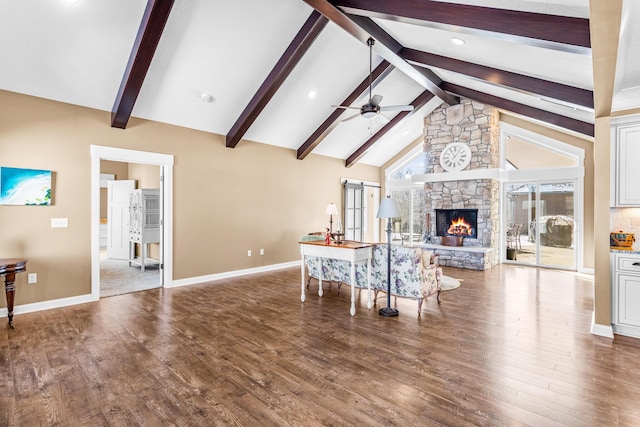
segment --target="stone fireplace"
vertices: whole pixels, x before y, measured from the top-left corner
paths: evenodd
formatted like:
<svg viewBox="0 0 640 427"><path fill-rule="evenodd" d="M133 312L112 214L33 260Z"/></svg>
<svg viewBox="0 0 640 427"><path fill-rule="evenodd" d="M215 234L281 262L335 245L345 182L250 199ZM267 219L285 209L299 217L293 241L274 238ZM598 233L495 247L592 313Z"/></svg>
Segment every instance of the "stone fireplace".
<svg viewBox="0 0 640 427"><path fill-rule="evenodd" d="M499 262L498 251L500 241L498 233L499 221L499 181L492 179L466 179L464 171L499 168L499 152L498 147L499 135L497 110L490 106L462 98L460 104L451 106L444 104L425 118L424 145L426 156L426 174L433 173L445 178L424 184L425 192L429 195L426 199L426 213L434 217L437 209L477 209L477 229L474 237L468 236L463 239L463 248L436 248L442 265L468 268L480 270L493 267ZM471 152L471 161L462 171L446 172L440 164L440 154L447 145L455 142L468 144ZM439 245L441 241L435 230L428 230L432 244ZM451 180L446 179L446 174L451 174Z"/></svg>

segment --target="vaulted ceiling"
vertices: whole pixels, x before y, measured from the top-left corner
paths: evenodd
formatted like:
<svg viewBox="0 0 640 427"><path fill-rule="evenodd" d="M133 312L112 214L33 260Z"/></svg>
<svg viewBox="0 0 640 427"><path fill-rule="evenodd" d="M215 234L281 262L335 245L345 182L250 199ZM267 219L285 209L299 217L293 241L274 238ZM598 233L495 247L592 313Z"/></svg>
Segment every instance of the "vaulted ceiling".
<svg viewBox="0 0 640 427"><path fill-rule="evenodd" d="M242 0L175 1L169 0L48 0L14 1L0 1L0 89L112 112L110 126L126 129L132 116L225 135L227 148L235 149L243 139L288 148L302 161L311 153L344 159L346 167L358 162L380 166L422 135L422 119L442 103L455 104L464 96L537 122L591 138L594 132L594 79L592 41L600 35L592 33L589 0L459 0L455 1L407 0ZM624 0L621 26L612 28L620 39L611 109L628 109L640 106L640 59L631 53L640 49L640 1ZM381 106L412 104L413 111L385 111L371 119L351 116L369 100L369 83L382 98ZM374 39L371 81L368 38ZM340 109L334 105L351 105L357 109Z"/></svg>

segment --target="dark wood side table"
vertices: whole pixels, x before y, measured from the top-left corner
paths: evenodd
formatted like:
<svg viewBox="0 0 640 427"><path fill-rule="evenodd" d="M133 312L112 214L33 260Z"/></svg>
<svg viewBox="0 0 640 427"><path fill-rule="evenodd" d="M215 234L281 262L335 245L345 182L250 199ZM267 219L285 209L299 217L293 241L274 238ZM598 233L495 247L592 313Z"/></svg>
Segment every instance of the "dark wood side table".
<svg viewBox="0 0 640 427"><path fill-rule="evenodd" d="M15 274L26 271L27 259L10 258L8 259L0 259L0 276L5 276L5 287L8 315L8 323L9 327L14 328L13 321L13 311L15 292Z"/></svg>

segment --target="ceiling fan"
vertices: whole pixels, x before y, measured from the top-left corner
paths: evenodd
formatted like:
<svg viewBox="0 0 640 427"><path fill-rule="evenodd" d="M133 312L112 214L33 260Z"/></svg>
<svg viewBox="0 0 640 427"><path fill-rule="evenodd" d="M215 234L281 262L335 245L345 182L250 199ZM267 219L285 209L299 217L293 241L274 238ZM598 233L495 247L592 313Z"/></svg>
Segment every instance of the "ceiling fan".
<svg viewBox="0 0 640 427"><path fill-rule="evenodd" d="M357 106L351 106L333 105L334 108L351 109L360 109L359 113L343 119L342 121L347 121L359 116L369 119L372 119L378 117L382 117L386 122L390 121L380 112L387 111L412 111L414 107L413 105L405 105L383 106L379 105L384 97L380 95L372 95L372 48L375 43L374 38L370 38L366 41L369 48L369 101L365 104L359 107Z"/></svg>

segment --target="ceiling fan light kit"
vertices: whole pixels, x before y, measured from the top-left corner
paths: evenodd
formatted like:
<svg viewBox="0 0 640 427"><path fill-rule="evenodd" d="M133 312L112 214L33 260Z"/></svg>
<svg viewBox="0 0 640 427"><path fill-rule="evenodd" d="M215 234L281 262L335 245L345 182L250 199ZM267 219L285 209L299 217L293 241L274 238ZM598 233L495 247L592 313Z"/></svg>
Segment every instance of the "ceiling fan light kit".
<svg viewBox="0 0 640 427"><path fill-rule="evenodd" d="M377 117L384 117L388 123L388 119L379 113L383 111L412 111L414 107L409 105L379 106L384 96L378 95L372 95L373 74L372 59L372 49L375 43L374 39L370 37L367 41L367 45L369 46L369 101L365 104L359 107L355 106L349 106L337 105L332 107L346 109L359 109L361 113L350 116L342 120L344 122L352 119L356 117L361 116L367 119L373 119Z"/></svg>

